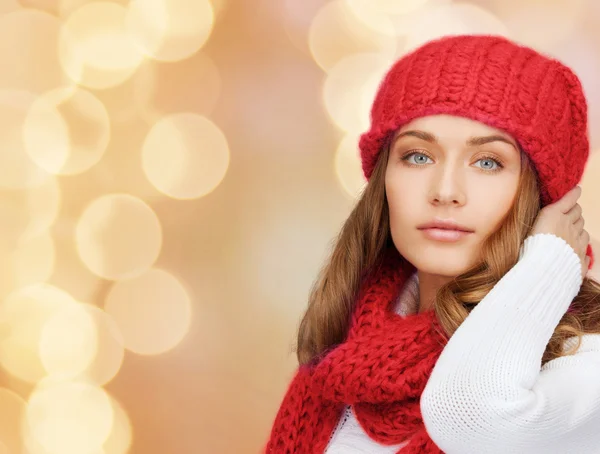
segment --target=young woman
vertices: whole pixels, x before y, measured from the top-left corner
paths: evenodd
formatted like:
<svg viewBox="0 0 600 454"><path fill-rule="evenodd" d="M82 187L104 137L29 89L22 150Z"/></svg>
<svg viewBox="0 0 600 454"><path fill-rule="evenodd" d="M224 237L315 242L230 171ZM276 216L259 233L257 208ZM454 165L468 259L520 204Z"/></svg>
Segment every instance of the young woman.
<svg viewBox="0 0 600 454"><path fill-rule="evenodd" d="M557 61L498 36L454 36L431 41L396 62L381 83L371 111L371 128L359 140L363 169L369 183L342 230L329 259L316 282L298 334L297 353L300 365L283 399L265 449L269 453L397 453L600 454L600 285L585 276L592 263L592 253L578 200L581 190L578 186L588 157L587 107L580 83L571 70Z"/></svg>

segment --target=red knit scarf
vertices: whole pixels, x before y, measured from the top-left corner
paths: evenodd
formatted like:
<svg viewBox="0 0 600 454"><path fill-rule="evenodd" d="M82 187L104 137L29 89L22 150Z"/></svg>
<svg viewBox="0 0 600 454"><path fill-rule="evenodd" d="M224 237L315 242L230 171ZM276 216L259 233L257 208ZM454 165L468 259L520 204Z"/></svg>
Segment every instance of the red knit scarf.
<svg viewBox="0 0 600 454"><path fill-rule="evenodd" d="M399 444L410 439L409 443L397 452L405 454L442 453L426 433L419 406L420 397L436 362L446 342L432 310L403 317L395 313L393 305L407 279L415 269L400 257L395 249L386 254L380 266L363 282L352 317L349 332L346 341L332 349L317 361L300 366L288 389L275 419L265 453L323 453L346 405L352 405L358 421L367 434L377 442L387 445Z"/></svg>

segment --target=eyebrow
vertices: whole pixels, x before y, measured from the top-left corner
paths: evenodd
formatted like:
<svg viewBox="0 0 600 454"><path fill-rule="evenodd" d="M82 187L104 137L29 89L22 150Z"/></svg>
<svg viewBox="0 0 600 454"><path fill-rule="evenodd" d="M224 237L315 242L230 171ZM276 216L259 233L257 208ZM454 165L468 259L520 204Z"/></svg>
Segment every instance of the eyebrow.
<svg viewBox="0 0 600 454"><path fill-rule="evenodd" d="M508 144L514 147L518 151L517 147L512 141L505 137L501 135L497 135L481 136L477 136L471 137L466 141L467 145L472 146L478 146L497 141L500 141ZM397 136L395 140L401 139L399 138L403 137L408 136L416 137L422 140L437 144L438 140L436 136L428 132L419 130L409 130L401 133Z"/></svg>

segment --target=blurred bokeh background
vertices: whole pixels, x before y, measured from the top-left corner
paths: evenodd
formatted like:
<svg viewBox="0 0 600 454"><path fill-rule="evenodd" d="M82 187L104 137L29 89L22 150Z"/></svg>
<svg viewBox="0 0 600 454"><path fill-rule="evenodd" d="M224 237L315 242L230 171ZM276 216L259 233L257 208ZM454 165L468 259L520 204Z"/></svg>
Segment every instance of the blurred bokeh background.
<svg viewBox="0 0 600 454"><path fill-rule="evenodd" d="M562 60L578 73L588 97L592 155L584 177L581 203L596 253L600 257L600 7L596 0L132 0L0 0L0 454L126 454L259 453L297 362L291 349L311 284L364 183L357 154L357 138L368 126L368 110L381 76L395 59L432 37L460 33L503 34ZM591 275L600 279L600 260Z"/></svg>

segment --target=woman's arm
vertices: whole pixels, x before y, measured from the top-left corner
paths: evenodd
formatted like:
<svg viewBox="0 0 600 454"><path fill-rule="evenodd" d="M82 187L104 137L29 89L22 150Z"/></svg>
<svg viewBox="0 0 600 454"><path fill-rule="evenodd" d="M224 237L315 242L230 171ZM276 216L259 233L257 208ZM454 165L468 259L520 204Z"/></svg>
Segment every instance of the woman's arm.
<svg viewBox="0 0 600 454"><path fill-rule="evenodd" d="M580 260L572 248L562 239L550 234L537 234L525 240L519 262L505 275L473 310L449 341L438 360L421 398L421 408L426 428L432 439L446 454L491 453L506 454L510 453L531 454L600 453L600 335L587 335L577 354L549 361L541 371L542 356L556 327L580 288L582 280Z"/></svg>

